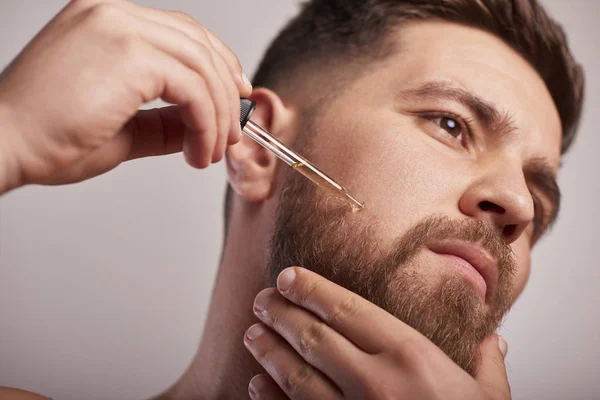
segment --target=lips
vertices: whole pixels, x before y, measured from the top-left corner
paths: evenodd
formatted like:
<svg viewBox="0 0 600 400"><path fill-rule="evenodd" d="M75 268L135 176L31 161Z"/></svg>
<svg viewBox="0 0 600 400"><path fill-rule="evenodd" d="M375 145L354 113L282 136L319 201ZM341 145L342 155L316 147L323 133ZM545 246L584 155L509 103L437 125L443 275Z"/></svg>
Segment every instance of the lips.
<svg viewBox="0 0 600 400"><path fill-rule="evenodd" d="M430 250L444 258L447 263L461 270L467 278L475 287L484 300L489 301L495 290L498 278L498 262L492 255L479 245L472 243L462 241L444 240L444 241L432 243L428 245Z"/></svg>

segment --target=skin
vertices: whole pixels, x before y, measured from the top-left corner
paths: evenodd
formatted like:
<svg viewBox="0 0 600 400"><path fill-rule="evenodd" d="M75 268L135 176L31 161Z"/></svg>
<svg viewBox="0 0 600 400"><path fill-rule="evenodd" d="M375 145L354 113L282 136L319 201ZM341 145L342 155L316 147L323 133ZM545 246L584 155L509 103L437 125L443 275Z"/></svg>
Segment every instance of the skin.
<svg viewBox="0 0 600 400"><path fill-rule="evenodd" d="M513 249L516 265L511 297L514 301L522 291L529 276L531 247L533 243L534 198L550 211L550 198L526 177L526 165L535 159L543 159L555 175L559 169L561 132L559 117L543 81L529 64L497 38L478 30L441 22L420 22L405 28L398 36L401 52L372 68L331 101L315 122L311 161L337 179L368 206L354 218L376 219L381 229L374 234L383 245L388 245L417 222L433 214L478 219L496 227ZM243 319L251 320L247 303L261 283L266 257L264 250L273 225L273 218L283 174L288 172L263 150L245 139L230 149L228 159L230 180L236 192L225 250L204 337L195 362L180 383L178 394L183 398L193 398L189 379L195 382L199 398L234 398L242 395L243 382L252 370L261 371L245 359L237 342ZM264 392L256 398L305 398L314 380L303 378L327 375L338 396L352 398L348 381L325 374L306 374L307 366L318 369L332 354L317 354L311 359L294 348L305 328L290 324L294 315L307 309L331 310L348 299L343 297L315 300L311 293L312 308L301 302L283 302L282 295L269 288L258 297L270 296L272 308L258 314L268 334L255 341L246 339L246 345L271 378L262 373L257 382L263 382ZM456 382L457 398L509 398L508 385L503 369L484 366L504 365L497 341L493 336L481 344L481 358L476 378L470 378L459 368L435 369L450 363L440 361L432 343L428 343L419 354L426 361L413 368L393 361L395 376L416 381L421 392L406 392L408 384L396 389L407 398L439 398L441 392L432 383L442 374ZM503 134L484 127L467 108L453 101L427 98L416 101L398 93L432 81L443 81L484 99L510 115L514 129ZM304 93L277 95L259 88L254 95L261 105L256 116L258 122L280 136L284 142L292 144L302 125L297 111ZM465 145L441 128L439 120L430 121L414 114L433 111L454 113L472 121L474 141ZM340 364L363 390L378 386L380 376L365 377L364 370L374 364ZM352 333L337 330L323 319L339 340L352 342L351 336L363 335L371 338L375 347L379 333L373 334L368 323L357 326ZM372 312L382 318L371 321L395 332L398 323L387 314ZM398 348L377 349L397 361L403 345L399 338ZM440 260L424 253L415 261L444 267ZM301 377L290 385L283 377ZM492 203L495 207L483 207L484 202Z"/></svg>
<svg viewBox="0 0 600 400"><path fill-rule="evenodd" d="M381 228L375 235L386 246L423 218L433 214L482 220L496 227L513 249L518 266L512 293L513 300L521 293L529 276L535 196L550 210L549 199L525 177L524 168L530 160L542 158L556 175L560 160L561 121L541 78L519 55L495 37L474 29L442 22L419 22L406 27L397 37L402 51L375 65L332 100L317 118L311 160L339 181L368 206L355 217L376 220ZM246 137L228 150L228 173L235 194L227 239L203 339L191 367L162 398L238 398L246 396L249 381L254 376L251 392L258 398L302 398L318 387L330 398L352 398L352 388L361 390L371 398L388 398L391 394L377 390L386 376L418 384L395 387L394 393L414 398L439 398L446 394L435 382L452 382L456 398L510 398L499 340L492 336L482 343L480 365L475 379L463 372L420 334L378 308L316 275L296 268L297 279L291 291L284 290L281 276L278 289L263 290L266 253L284 173L290 173L269 153ZM149 138L163 138L166 132L135 111L144 100L160 96L177 100L182 92L149 89L178 87L185 93L197 92L174 82L172 66L186 62L150 39L153 60L159 53L173 62L143 64L148 54L128 51L118 63L138 62L146 77L157 78L147 87L126 86L129 101L118 104L104 121L107 101L82 110L87 129L81 129L81 119L54 113L25 122L18 115L45 103L42 93L59 93L46 87L53 80L32 80L29 96L19 97L17 89L30 76L44 76L33 65L46 36L53 44L61 31L71 29L86 43L99 38L84 33L110 32L109 21L127 2L110 2L108 19L105 6L87 26L88 13L77 14L97 2L77 1L59 17L74 24L51 24L13 65L0 82L11 96L0 99L0 118L13 134L2 136L3 191L28 183L69 183L97 175L134 156L165 154L165 148L134 150L134 130L121 127L133 118L148 124ZM466 107L449 100L408 98L400 92L433 81L442 81L476 95L509 113L515 128L503 135L484 128ZM287 143L293 143L302 127L299 108L311 95L309 84L305 90L277 94L262 88L252 94L260 105L252 118ZM186 153L193 166L206 166L208 159L215 160L216 143L235 142L229 129L217 129L193 111L199 100L181 96L184 117L171 124L170 132L218 132L208 145L196 145L204 135L181 134L170 151L179 151L188 137L195 137ZM372 349L368 363L342 363L330 352L316 351L311 359L297 345L304 328L316 322L305 318L303 326L291 323L311 311L310 317L324 321L328 343L346 348L350 358L357 347ZM462 143L440 126L441 120L422 116L422 112L452 112L472 121L474 141ZM66 99L94 99L99 82L88 86L74 82ZM346 315L347 326L339 326L330 317L341 304L356 304ZM245 331L257 322L258 314L264 334L260 338ZM236 98L246 93L237 72L229 77L237 87ZM135 78L135 74L115 74L116 87ZM179 16L160 14L171 23L189 27ZM186 83L206 76L198 71L180 79ZM128 18L151 18L127 7ZM111 45L124 42L109 35L98 35ZM338 365L339 375L334 377L323 365ZM439 260L418 256L416 261L440 264ZM370 317L367 324L352 323L358 317ZM41 137L32 138L29 133L43 127ZM124 96L115 90L107 92L117 100ZM372 369L386 371L389 375L366 373ZM271 300L262 310L259 306L266 296ZM419 350L406 356L411 343ZM215 73L231 70L223 57L224 68ZM383 345L380 337L396 337ZM52 74L66 77L57 67ZM55 60L48 51L46 64ZM318 374L301 374L316 368ZM117 158L108 157L116 147ZM496 207L481 207L484 201Z"/></svg>
<svg viewBox="0 0 600 400"><path fill-rule="evenodd" d="M455 364L438 348L417 331L368 301L310 271L299 268L289 268L280 274L276 289L267 289L257 296L254 306L255 313L262 322L251 327L246 333L244 343L270 375L259 374L249 383L250 398L271 399L375 399L404 398L433 399L510 399L510 392L503 361L507 346L494 335L486 339L480 347L479 369L474 379Z"/></svg>
<svg viewBox="0 0 600 400"><path fill-rule="evenodd" d="M221 41L192 18L182 13L150 9L122 0L74 0L65 7L28 45L0 76L0 120L3 128L0 138L0 194L23 184L63 184L77 182L108 171L127 160L183 151L189 164L199 169L222 159L227 145L236 143L241 136L239 124L239 98L250 95L251 87L244 80L239 60ZM140 105L159 97L177 106L139 112Z"/></svg>
<svg viewBox="0 0 600 400"><path fill-rule="evenodd" d="M0 398L4 400L48 400L48 398L38 395L34 393L12 388L0 387Z"/></svg>

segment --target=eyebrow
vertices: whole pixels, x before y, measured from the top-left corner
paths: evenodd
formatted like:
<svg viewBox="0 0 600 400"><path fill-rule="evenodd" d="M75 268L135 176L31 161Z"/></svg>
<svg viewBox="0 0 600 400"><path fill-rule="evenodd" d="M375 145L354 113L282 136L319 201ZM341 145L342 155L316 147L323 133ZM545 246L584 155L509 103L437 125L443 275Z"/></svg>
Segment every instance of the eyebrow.
<svg viewBox="0 0 600 400"><path fill-rule="evenodd" d="M524 169L524 173L527 181L534 186L546 196L550 202L551 206L550 218L548 222L548 226L551 226L556 220L560 211L561 193L556 177L550 164L544 158L533 158L526 163Z"/></svg>
<svg viewBox="0 0 600 400"><path fill-rule="evenodd" d="M516 129L516 128L509 113L498 109L494 104L483 99L463 88L457 87L447 82L441 81L431 81L423 84L416 88L402 90L398 93L404 97L410 99L418 100L429 99L445 99L455 101L468 108L484 126L486 129L500 133L507 133Z"/></svg>
<svg viewBox="0 0 600 400"><path fill-rule="evenodd" d="M425 99L437 100L444 99L458 102L469 109L486 129L499 133L508 133L517 129L508 111L502 111L492 103L481 98L467 90L444 81L431 81L414 88L402 90L398 93L410 100L418 101ZM559 214L561 194L554 171L550 163L543 158L538 157L527 161L523 170L527 182L541 192L550 201L551 207L550 218L548 223L549 227L555 222Z"/></svg>

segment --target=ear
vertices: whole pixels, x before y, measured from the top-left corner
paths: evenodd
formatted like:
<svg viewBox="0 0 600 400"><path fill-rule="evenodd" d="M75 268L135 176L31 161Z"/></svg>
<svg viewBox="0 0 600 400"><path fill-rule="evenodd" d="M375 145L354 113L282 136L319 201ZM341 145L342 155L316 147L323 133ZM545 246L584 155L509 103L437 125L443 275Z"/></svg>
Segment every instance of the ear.
<svg viewBox="0 0 600 400"><path fill-rule="evenodd" d="M229 182L235 192L246 201L253 202L266 201L274 192L277 158L274 154L257 143L246 135L242 133L242 139L236 144L228 148L226 157ZM286 133L290 134L292 130L289 129L293 113L287 109L277 94L267 88L255 88L250 98L258 104L250 119L271 133L284 143L290 143L290 138L286 138Z"/></svg>

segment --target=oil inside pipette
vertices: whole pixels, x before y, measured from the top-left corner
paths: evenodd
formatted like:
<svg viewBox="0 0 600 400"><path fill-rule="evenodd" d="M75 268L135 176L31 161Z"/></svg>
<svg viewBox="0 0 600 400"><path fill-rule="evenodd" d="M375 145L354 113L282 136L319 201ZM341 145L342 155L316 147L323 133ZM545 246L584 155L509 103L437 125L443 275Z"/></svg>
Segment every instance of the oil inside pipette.
<svg viewBox="0 0 600 400"><path fill-rule="evenodd" d="M346 189L338 184L311 164L308 162L299 162L292 165L292 168L303 175L321 188L325 190L331 195L349 204L354 212L360 211L364 206L364 205L351 196L346 190Z"/></svg>
<svg viewBox="0 0 600 400"><path fill-rule="evenodd" d="M249 119L243 127L243 132L260 145L270 151L287 164L330 194L350 205L353 212L360 211L364 205L359 202L348 193L345 188L340 185L303 157L287 147L270 133Z"/></svg>

